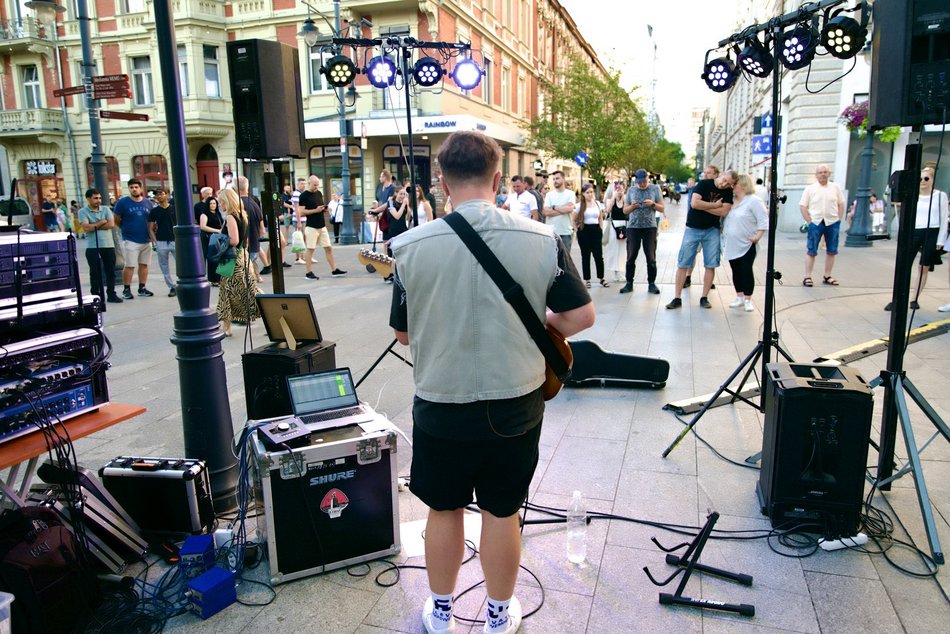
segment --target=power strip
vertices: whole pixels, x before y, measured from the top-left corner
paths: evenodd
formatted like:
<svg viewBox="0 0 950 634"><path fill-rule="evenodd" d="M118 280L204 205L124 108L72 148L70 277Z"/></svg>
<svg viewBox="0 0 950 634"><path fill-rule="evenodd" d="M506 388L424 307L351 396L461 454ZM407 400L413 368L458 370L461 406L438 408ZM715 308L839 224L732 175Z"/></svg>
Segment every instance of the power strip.
<svg viewBox="0 0 950 634"><path fill-rule="evenodd" d="M867 535L863 533L859 533L854 536L835 540L826 540L822 537L818 543L821 549L829 552L846 548L857 547L864 546L868 541Z"/></svg>

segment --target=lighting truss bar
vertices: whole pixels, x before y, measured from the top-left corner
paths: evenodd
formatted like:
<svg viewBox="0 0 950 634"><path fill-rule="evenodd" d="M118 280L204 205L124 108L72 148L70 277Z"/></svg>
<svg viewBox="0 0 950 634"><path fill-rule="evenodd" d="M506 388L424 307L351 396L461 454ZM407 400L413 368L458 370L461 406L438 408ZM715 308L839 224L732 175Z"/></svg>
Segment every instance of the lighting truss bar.
<svg viewBox="0 0 950 634"><path fill-rule="evenodd" d="M825 10L848 2L848 0L821 0L817 2L806 3L794 11L772 19L762 24L754 24L739 31L718 43L719 48L729 45L754 36L762 32L774 30L776 27L783 28L797 24ZM856 8L860 8L863 3L859 3Z"/></svg>
<svg viewBox="0 0 950 634"><path fill-rule="evenodd" d="M331 42L333 46L373 47L386 45L399 46L407 48L421 48L441 50L455 50L466 51L471 49L471 45L464 43L453 43L420 41L410 37L389 37L385 38L332 38Z"/></svg>

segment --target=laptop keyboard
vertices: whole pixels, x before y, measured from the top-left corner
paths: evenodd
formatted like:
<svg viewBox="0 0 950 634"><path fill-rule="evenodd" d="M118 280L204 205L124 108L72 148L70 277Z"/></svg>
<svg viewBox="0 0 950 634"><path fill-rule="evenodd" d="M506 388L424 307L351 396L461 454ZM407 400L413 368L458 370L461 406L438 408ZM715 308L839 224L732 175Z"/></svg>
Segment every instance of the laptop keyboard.
<svg viewBox="0 0 950 634"><path fill-rule="evenodd" d="M314 414L299 416L300 421L305 424L326 421L345 417L358 415L365 412L362 406L355 406L355 407Z"/></svg>

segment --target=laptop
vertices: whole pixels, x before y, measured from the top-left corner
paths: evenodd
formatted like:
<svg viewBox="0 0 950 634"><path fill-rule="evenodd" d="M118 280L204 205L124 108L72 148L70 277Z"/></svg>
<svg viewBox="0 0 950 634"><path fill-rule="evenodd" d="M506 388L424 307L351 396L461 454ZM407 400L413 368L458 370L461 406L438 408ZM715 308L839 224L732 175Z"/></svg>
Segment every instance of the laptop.
<svg viewBox="0 0 950 634"><path fill-rule="evenodd" d="M372 421L374 415L371 409L359 403L349 368L338 368L332 370L287 376L287 385L294 416L311 431L316 431Z"/></svg>

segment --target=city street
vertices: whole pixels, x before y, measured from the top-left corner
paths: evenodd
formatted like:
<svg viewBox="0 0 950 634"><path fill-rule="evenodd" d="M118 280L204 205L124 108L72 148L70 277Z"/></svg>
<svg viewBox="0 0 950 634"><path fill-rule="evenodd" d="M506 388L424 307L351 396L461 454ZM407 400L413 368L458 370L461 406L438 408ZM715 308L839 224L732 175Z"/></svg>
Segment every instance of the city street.
<svg viewBox="0 0 950 634"><path fill-rule="evenodd" d="M776 554L806 555L770 539L709 540L700 562L754 576L751 588L694 572L684 595L755 606L755 617L658 605L658 592L674 593L679 577L664 589L653 586L641 569L646 565L658 580L673 572L651 538L668 547L690 539L663 529L658 523L682 525L695 532L712 510L722 515L716 528L762 537L770 526L755 497L758 472L722 461L713 450L739 462L762 449L763 415L745 404L710 410L695 428L706 444L689 435L665 460L660 454L683 428L664 404L712 393L754 347L762 331L765 249L756 258L755 313L726 307L734 298L728 264L718 268L711 311L699 307L700 284L684 290L682 309L668 310L685 213L685 201L668 205L672 228L660 234L658 252L660 296L647 294L645 264L640 259L633 294L618 295L620 284L590 289L598 312L596 326L575 338L592 340L608 351L665 358L672 369L665 389L567 388L548 404L541 437L541 459L531 488L530 503L563 509L580 489L589 509L625 519L595 519L588 528L586 564L568 563L563 524L526 525L523 534L523 567L516 592L527 614L522 632L804 632L943 632L950 621L950 573L940 565L936 579L904 575L882 555L842 550L797 558ZM118 455L184 457L176 349L169 341L178 300L167 297L154 256L148 285L156 296L107 305L105 332L114 347L108 376L112 401L146 406L145 415L75 442L79 463L94 470ZM424 570L406 569L397 578L379 562L357 567L275 586L276 599L264 608L234 605L205 622L190 614L173 619L166 632L422 632L421 609L428 592ZM841 247L834 272L841 286L802 287L805 235L796 232L777 234L776 322L781 344L799 363L887 335L896 240L875 242L865 249ZM350 273L334 279L322 252L314 269L320 281L305 280L303 265L284 269L287 293L310 292L324 338L336 342L336 364L350 367L357 381L394 338L388 320L392 287L357 263L357 246L335 247L336 263ZM359 388L359 395L411 436L412 370L389 354ZM907 374L941 416L950 417L946 377L950 374L950 337L942 335L909 345L905 359ZM906 476L873 502L894 522L894 536L930 553L911 476ZM944 550L950 543L950 446L939 436L921 455ZM222 341L234 430L239 430L246 419L241 353L268 343L261 322ZM407 491L399 494L404 551L392 561L422 566L421 538L426 508ZM946 265L932 273L913 327L945 319L935 308L950 301ZM455 616L481 619L486 592L479 586L456 602ZM913 551L895 546L887 554L896 564L920 573L926 569ZM852 364L869 381L885 367L885 352ZM918 446L924 444L934 429L916 407L911 408ZM463 565L458 592L482 580L477 561ZM246 602L265 602L270 595L259 587L241 584L237 595ZM412 450L399 437L398 474L408 475ZM872 441L879 439L882 390L875 390ZM266 562L247 576L266 581ZM481 631L481 626L459 621L459 632ZM902 465L906 452L901 437L896 450ZM877 454L872 448L866 463L876 466ZM528 520L548 517L529 511ZM270 279L259 286L269 293ZM782 213L798 215L791 205Z"/></svg>

